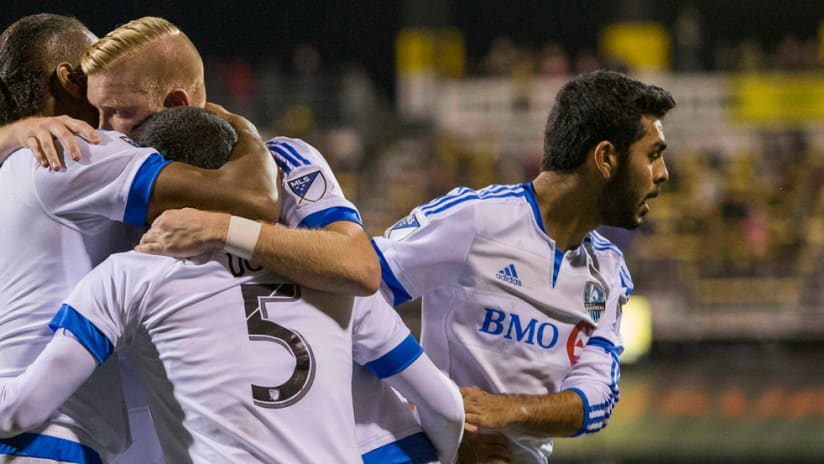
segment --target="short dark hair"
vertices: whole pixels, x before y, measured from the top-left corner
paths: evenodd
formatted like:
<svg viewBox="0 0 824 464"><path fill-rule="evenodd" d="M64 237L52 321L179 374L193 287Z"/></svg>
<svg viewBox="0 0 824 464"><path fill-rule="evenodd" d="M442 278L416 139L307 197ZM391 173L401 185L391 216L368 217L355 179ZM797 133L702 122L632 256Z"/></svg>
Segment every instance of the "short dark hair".
<svg viewBox="0 0 824 464"><path fill-rule="evenodd" d="M229 123L214 113L205 109L187 106L178 106L163 110L150 116L134 128L130 136L134 141L144 146L153 147L170 160L183 162L207 169L216 169L221 167L229 158L238 138L237 132Z"/></svg>
<svg viewBox="0 0 824 464"><path fill-rule="evenodd" d="M620 154L625 155L633 143L643 137L645 131L640 121L643 114L661 118L676 105L670 92L659 87L645 84L620 73L612 71L596 71L578 76L564 85L558 93L554 104L549 114L544 135L544 152L541 170L571 172L578 168L585 160L587 154L595 145L604 140L612 142Z"/></svg>
<svg viewBox="0 0 824 464"><path fill-rule="evenodd" d="M0 36L0 126L39 113L43 110L51 92L51 80L58 63L67 62L79 69L80 58L96 37L78 20L72 17L43 13L24 17L11 24Z"/></svg>

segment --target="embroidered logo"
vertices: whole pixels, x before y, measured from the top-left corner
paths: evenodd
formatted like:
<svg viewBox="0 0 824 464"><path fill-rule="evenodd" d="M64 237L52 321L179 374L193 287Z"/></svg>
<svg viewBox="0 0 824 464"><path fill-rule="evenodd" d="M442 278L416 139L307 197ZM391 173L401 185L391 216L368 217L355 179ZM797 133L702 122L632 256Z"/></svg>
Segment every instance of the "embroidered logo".
<svg viewBox="0 0 824 464"><path fill-rule="evenodd" d="M310 173L301 175L293 179L287 180L287 184L291 192L297 199L299 205L304 201L311 202L315 202L321 199L325 196L327 189L327 182L322 172L318 170Z"/></svg>
<svg viewBox="0 0 824 464"><path fill-rule="evenodd" d="M386 238L393 240L402 240L406 238L422 226L414 213L408 216L401 219L391 226L385 233Z"/></svg>
<svg viewBox="0 0 824 464"><path fill-rule="evenodd" d="M518 286L522 286L522 281L520 280L516 270L514 264L510 264L510 265L498 271L496 275L496 278L502 281Z"/></svg>
<svg viewBox="0 0 824 464"><path fill-rule="evenodd" d="M606 307L606 294L603 287L599 283L588 281L584 288L584 293L583 297L585 310L586 310L593 322L598 323Z"/></svg>

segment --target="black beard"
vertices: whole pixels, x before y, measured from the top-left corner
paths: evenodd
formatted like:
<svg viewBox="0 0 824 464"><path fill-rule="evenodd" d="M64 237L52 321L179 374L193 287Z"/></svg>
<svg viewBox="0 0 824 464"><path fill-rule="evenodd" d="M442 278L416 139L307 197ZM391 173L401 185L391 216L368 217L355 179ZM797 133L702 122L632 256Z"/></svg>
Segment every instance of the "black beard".
<svg viewBox="0 0 824 464"><path fill-rule="evenodd" d="M624 160L619 165L615 174L607 183L601 193L599 204L602 224L631 230L639 227L638 212L640 206L631 196L630 179L628 165L628 161Z"/></svg>

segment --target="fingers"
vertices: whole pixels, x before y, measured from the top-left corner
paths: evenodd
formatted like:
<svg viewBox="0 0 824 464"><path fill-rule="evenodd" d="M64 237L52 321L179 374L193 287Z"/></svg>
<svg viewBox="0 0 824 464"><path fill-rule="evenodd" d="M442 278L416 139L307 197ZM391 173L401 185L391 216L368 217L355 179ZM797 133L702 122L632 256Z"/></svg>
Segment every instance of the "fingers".
<svg viewBox="0 0 824 464"><path fill-rule="evenodd" d="M148 254L162 255L165 249L161 244L149 242L145 243L142 242L135 247L135 251Z"/></svg>

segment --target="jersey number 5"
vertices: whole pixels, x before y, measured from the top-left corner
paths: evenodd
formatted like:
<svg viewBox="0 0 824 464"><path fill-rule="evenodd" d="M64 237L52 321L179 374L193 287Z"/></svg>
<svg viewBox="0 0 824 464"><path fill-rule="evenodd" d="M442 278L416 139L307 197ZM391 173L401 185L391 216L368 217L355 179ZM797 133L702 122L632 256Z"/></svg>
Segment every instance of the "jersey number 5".
<svg viewBox="0 0 824 464"><path fill-rule="evenodd" d="M281 303L298 299L300 295L300 287L293 284L256 284L241 286L250 341L264 341L278 343L291 353L295 360L295 368L291 375L283 384L275 386L263 386L252 384L251 389L254 402L257 406L268 408L285 408L298 401L307 393L313 382L315 374L315 360L311 347L299 333L282 326L268 319L267 310L267 303Z"/></svg>

